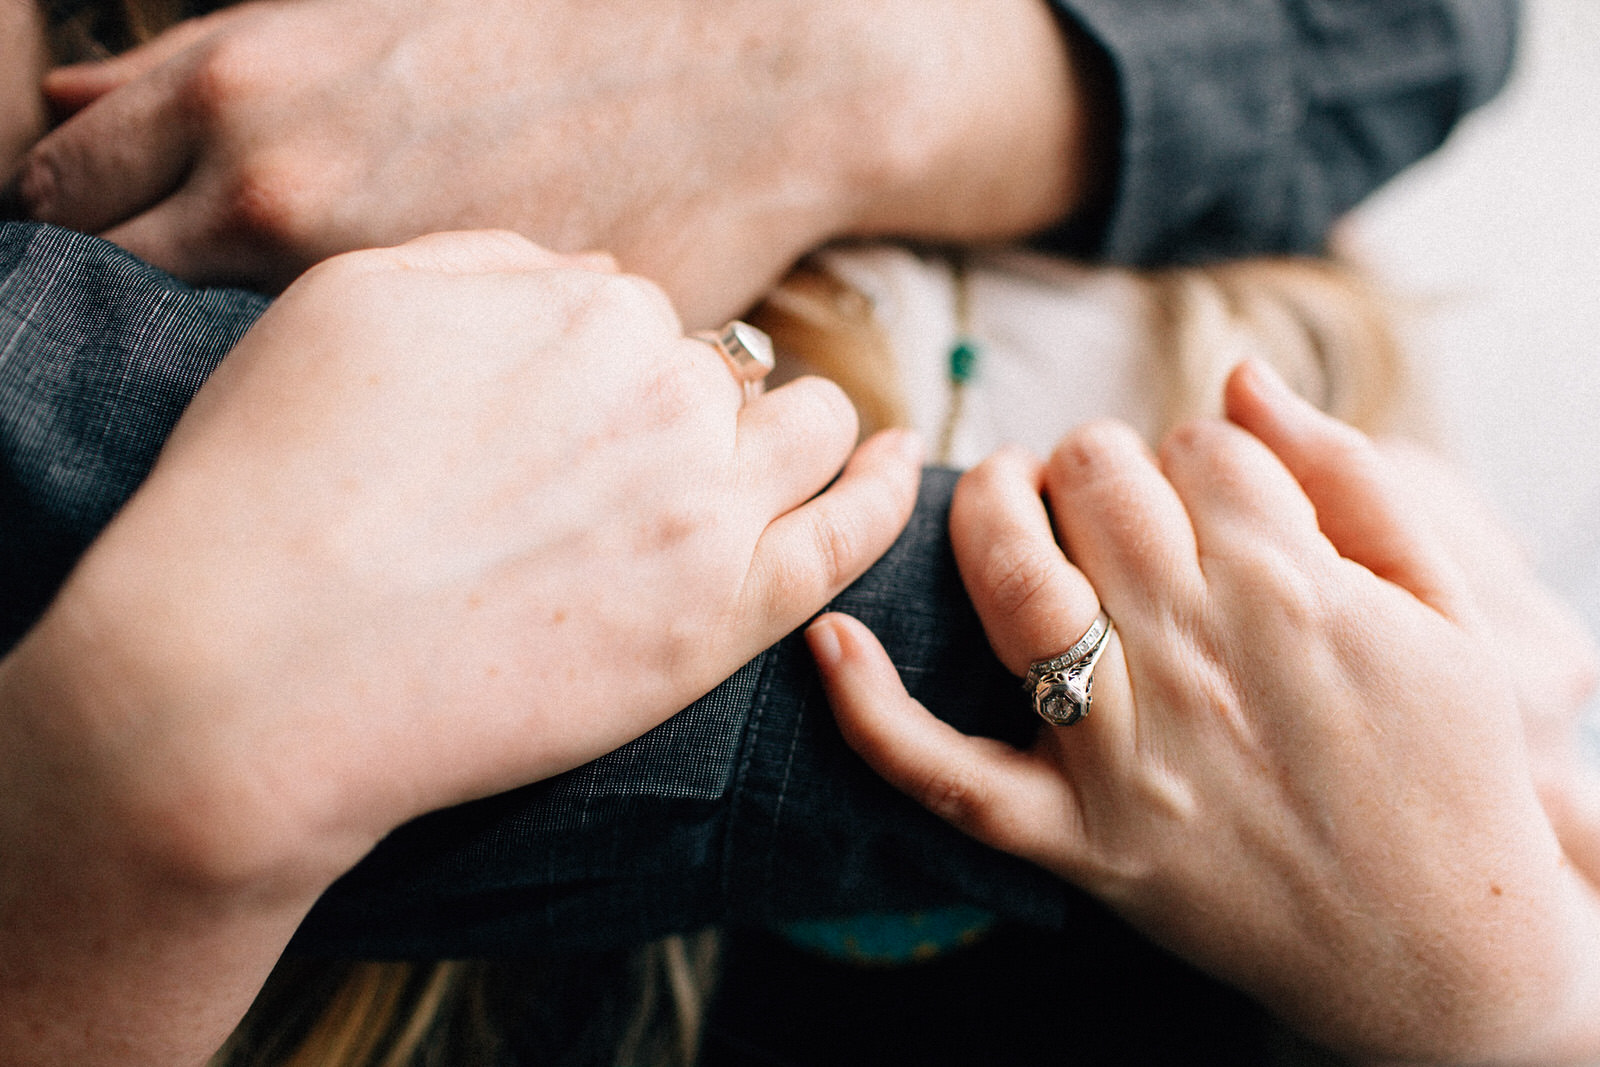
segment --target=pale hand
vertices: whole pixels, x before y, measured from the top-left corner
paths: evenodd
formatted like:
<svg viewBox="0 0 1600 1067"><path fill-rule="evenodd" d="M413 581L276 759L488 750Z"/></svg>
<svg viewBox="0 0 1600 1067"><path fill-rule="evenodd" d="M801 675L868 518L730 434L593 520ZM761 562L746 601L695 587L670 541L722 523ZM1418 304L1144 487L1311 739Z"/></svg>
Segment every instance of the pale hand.
<svg viewBox="0 0 1600 1067"><path fill-rule="evenodd" d="M1600 1051L1600 902L1565 854L1534 788L1523 719L1523 684L1508 663L1522 647L1491 614L1391 461L1357 432L1320 415L1257 367L1235 373L1227 395L1231 420L1181 427L1153 457L1129 429L1102 423L1069 435L1048 464L1005 452L969 473L958 490L950 524L962 573L998 656L1015 672L1072 644L1103 604L1118 628L1096 671L1090 717L1067 729L1045 728L1029 751L962 735L931 717L906 695L880 646L858 623L835 616L812 627L812 642L846 737L881 774L976 838L1034 861L1097 895L1157 941L1255 996L1318 1038L1360 1057L1440 1062L1570 1062ZM1536 613L1517 622L1550 629Z"/></svg>
<svg viewBox="0 0 1600 1067"><path fill-rule="evenodd" d="M805 378L750 402L711 347L685 337L665 297L647 282L542 252L513 234L440 235L329 261L292 287L224 361L179 423L149 479L92 548L47 615L0 670L0 871L0 916L0 1062L177 1063L202 1057L228 1030L312 900L392 828L419 813L546 777L602 754L664 720L808 617L887 549L911 511L920 462L905 435L877 437L855 452L854 411L832 383Z"/></svg>

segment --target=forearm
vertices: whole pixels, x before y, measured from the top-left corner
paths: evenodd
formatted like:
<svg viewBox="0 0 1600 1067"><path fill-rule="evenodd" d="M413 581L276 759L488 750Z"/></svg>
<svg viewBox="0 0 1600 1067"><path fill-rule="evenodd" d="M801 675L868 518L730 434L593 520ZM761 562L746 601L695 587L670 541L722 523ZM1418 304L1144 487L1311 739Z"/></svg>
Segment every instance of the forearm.
<svg viewBox="0 0 1600 1067"><path fill-rule="evenodd" d="M89 671L80 637L53 615L0 665L0 794L6 798L0 817L0 1037L0 1064L21 1066L45 1063L159 1067L204 1063L242 1015L321 886L247 875L242 867L226 870L196 837L138 816L150 807L105 776L107 750L73 743L75 724L132 711L132 693L94 707L82 707ZM231 813L195 808L189 816L224 828Z"/></svg>
<svg viewBox="0 0 1600 1067"><path fill-rule="evenodd" d="M1113 178L1117 100L1102 55L1072 21L1060 20L1042 0L1004 0L994 3L947 0L935 5L883 0L862 30L894 57L888 65L902 72L885 99L862 102L884 124L879 136L866 139L847 127L837 131L853 152L873 152L864 212L850 223L851 236L892 235L951 241L992 240L1025 236L1074 216Z"/></svg>

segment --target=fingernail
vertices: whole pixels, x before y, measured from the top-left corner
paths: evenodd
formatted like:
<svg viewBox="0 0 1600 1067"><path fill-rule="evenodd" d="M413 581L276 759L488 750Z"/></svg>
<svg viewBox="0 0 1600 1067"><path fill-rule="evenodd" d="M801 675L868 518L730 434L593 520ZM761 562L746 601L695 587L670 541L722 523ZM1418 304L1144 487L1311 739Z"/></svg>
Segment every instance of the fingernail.
<svg viewBox="0 0 1600 1067"><path fill-rule="evenodd" d="M1271 364L1259 359L1245 360L1244 368L1247 374L1251 376L1253 389L1265 399L1278 403L1292 399L1295 395L1279 373Z"/></svg>
<svg viewBox="0 0 1600 1067"><path fill-rule="evenodd" d="M806 637L813 656L819 665L826 669L836 668L843 660L843 652L836 623L827 617L822 617L813 622L806 630Z"/></svg>

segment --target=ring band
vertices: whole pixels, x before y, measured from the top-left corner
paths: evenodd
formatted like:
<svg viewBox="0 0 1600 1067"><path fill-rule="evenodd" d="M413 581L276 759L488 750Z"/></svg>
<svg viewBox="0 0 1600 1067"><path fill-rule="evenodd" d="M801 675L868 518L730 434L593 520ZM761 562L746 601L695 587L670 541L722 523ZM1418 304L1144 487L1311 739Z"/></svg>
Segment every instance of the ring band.
<svg viewBox="0 0 1600 1067"><path fill-rule="evenodd" d="M1113 628L1110 617L1102 610L1082 637L1063 653L1031 664L1023 685L1030 693L1034 710L1041 718L1055 726L1070 726L1085 717L1090 709L1094 666L1104 651Z"/></svg>
<svg viewBox="0 0 1600 1067"><path fill-rule="evenodd" d="M707 343L717 350L742 386L746 403L761 395L763 379L776 367L771 339L765 332L742 321L733 320L717 331L700 331L691 335L693 339Z"/></svg>

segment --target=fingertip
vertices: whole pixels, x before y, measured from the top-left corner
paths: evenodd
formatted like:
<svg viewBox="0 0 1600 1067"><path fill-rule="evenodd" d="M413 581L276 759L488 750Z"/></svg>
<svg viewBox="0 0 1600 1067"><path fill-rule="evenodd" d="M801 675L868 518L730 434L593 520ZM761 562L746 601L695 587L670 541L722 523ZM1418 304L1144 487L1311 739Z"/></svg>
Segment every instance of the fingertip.
<svg viewBox="0 0 1600 1067"><path fill-rule="evenodd" d="M839 620L845 617L834 613L829 613L818 617L806 628L805 635L810 650L821 671L826 675L836 671L842 662L843 654L839 630Z"/></svg>
<svg viewBox="0 0 1600 1067"><path fill-rule="evenodd" d="M1231 416L1236 408L1251 410L1269 410L1282 405L1288 405L1300 400L1274 368L1262 360L1251 358L1241 362L1230 372L1224 386L1224 406Z"/></svg>
<svg viewBox="0 0 1600 1067"><path fill-rule="evenodd" d="M75 114L124 83L128 79L113 60L83 62L57 67L46 73L40 84L42 94L58 121Z"/></svg>
<svg viewBox="0 0 1600 1067"><path fill-rule="evenodd" d="M895 750L883 742L892 729L885 720L889 710L912 703L890 658L874 634L859 620L835 611L818 617L804 632L837 721L850 746L881 772L885 771L884 761Z"/></svg>
<svg viewBox="0 0 1600 1067"><path fill-rule="evenodd" d="M889 449L900 462L916 469L919 474L926 455L926 447L925 440L919 432L910 428L898 428L882 431L873 437L887 441L882 447Z"/></svg>
<svg viewBox="0 0 1600 1067"><path fill-rule="evenodd" d="M831 671L870 665L876 660L892 667L886 652L871 630L853 616L838 612L828 612L819 616L807 627L806 638L819 665Z"/></svg>
<svg viewBox="0 0 1600 1067"><path fill-rule="evenodd" d="M739 413L741 437L753 430L767 447L789 451L798 447L810 453L825 443L834 474L855 451L859 433L859 417L855 407L841 387L829 379L807 374L765 392L743 406ZM770 479L771 464L764 451L756 468L758 478L764 482ZM737 392L739 383L729 375L729 379ZM695 345L705 348L703 342L695 341Z"/></svg>
<svg viewBox="0 0 1600 1067"><path fill-rule="evenodd" d="M1227 419L1264 442L1280 454L1292 446L1323 436L1356 435L1356 431L1328 415L1294 391L1271 364L1251 358L1239 364L1229 375L1224 390L1224 409Z"/></svg>
<svg viewBox="0 0 1600 1067"><path fill-rule="evenodd" d="M959 552L964 544L989 541L996 519L1018 509L1026 500L1030 520L1045 515L1041 498L1044 487L1045 462L1030 451L1018 445L1005 445L963 474L957 483L952 497L950 519L951 534Z"/></svg>
<svg viewBox="0 0 1600 1067"><path fill-rule="evenodd" d="M906 519L915 504L925 456L925 444L920 434L911 429L890 429L875 434L860 445L850 461L850 468L867 467L877 472L892 489L895 513Z"/></svg>

